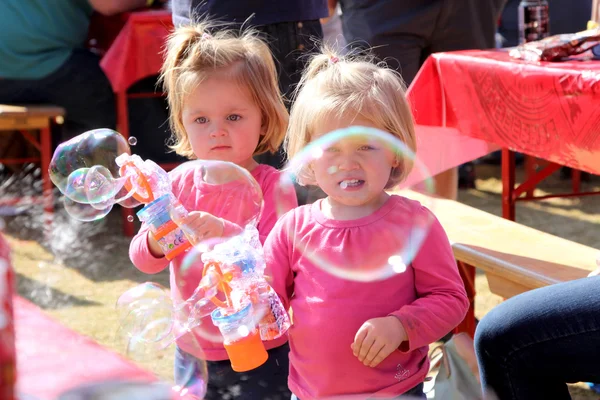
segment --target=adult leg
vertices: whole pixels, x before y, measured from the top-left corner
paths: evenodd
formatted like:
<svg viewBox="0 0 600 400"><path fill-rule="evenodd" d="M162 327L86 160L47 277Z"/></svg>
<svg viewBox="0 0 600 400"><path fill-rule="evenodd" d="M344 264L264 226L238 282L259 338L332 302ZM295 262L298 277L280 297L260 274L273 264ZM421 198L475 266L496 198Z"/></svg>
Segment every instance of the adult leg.
<svg viewBox="0 0 600 400"><path fill-rule="evenodd" d="M66 115L63 133L59 140L65 140L92 129L103 128L116 129L116 109L114 95L109 81L99 65L99 57L85 49L74 50L69 58L58 70L41 80L37 87L45 96L47 102L63 107L66 111Z"/></svg>
<svg viewBox="0 0 600 400"><path fill-rule="evenodd" d="M85 49L75 50L67 60L58 70L43 78L22 80L12 79L2 80L0 86L0 102L36 104L50 104L62 107L66 110L65 123L58 133L53 132L54 147L60 142L91 129L102 128L116 129L116 114L114 96L110 83L99 66L99 57Z"/></svg>
<svg viewBox="0 0 600 400"><path fill-rule="evenodd" d="M570 399L566 383L583 381L600 382L600 366L598 362L600 355L600 286L600 275L555 285L524 293L508 300L491 310L478 324L475 337L475 345L484 388L502 400Z"/></svg>
<svg viewBox="0 0 600 400"><path fill-rule="evenodd" d="M300 79L307 60L307 55L315 49L315 43L323 38L323 32L319 20L287 22L267 25L259 27L273 54L278 70L278 79L281 92L286 97L286 107L291 107L294 90ZM282 148L275 154L263 154L258 157L258 162L268 164L279 169L284 165L285 157Z"/></svg>
<svg viewBox="0 0 600 400"><path fill-rule="evenodd" d="M436 30L432 37L431 45L429 49L430 53L472 49L495 48L495 34L498 20L506 0L466 0L458 2L446 0L436 24ZM456 199L460 175L463 187L474 187L473 163L467 163L458 168L453 168L435 176L436 188L436 193L444 198Z"/></svg>
<svg viewBox="0 0 600 400"><path fill-rule="evenodd" d="M428 47L430 38L434 34L435 24L441 10L441 1L421 0L412 1L382 0L339 0L343 10L342 17L344 35L352 51L369 49L377 58L386 62L390 67L399 71L407 85L411 83L424 60L423 50Z"/></svg>

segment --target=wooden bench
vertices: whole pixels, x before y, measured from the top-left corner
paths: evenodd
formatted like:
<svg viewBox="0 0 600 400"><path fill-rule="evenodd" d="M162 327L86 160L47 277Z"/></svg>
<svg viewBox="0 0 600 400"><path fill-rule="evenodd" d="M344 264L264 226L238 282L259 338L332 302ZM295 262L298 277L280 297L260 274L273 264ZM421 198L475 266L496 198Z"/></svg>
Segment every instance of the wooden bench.
<svg viewBox="0 0 600 400"><path fill-rule="evenodd" d="M457 329L473 335L475 328L474 306L475 290L475 268L485 272L491 292L506 299L526 291L562 282L583 278L596 269L596 259L600 253L600 250L557 237L477 209L455 201L435 198L411 191L402 191L398 194L420 201L426 206L430 206L447 233L471 302L469 313L463 322Z"/></svg>
<svg viewBox="0 0 600 400"><path fill-rule="evenodd" d="M44 209L49 212L53 212L52 183L49 177L48 169L52 155L52 145L50 127L53 123L62 123L65 110L59 107L48 105L38 105L34 106L24 105L8 105L0 104L0 132L18 132L39 151L40 157L5 158L0 154L0 163L7 164L20 164L32 162L40 163L43 192ZM6 204L11 202L18 202L20 199L3 199L1 203ZM34 135L29 131L39 131L39 138Z"/></svg>

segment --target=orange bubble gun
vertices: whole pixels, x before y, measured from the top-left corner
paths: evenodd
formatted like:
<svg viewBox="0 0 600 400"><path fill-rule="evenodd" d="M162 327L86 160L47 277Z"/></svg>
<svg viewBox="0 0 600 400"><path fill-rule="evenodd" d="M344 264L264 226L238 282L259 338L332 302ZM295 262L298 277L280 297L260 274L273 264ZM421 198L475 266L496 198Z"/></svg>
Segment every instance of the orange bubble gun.
<svg viewBox="0 0 600 400"><path fill-rule="evenodd" d="M189 249L192 245L177 224L173 220L171 216L175 213L180 216L188 214L183 206L171 192L171 184L167 172L151 160L143 160L137 155L124 153L116 158L116 162L119 167L121 177L125 178L124 187L138 201L146 206L137 213L138 219L149 226L150 231L160 246L167 259L171 260Z"/></svg>
<svg viewBox="0 0 600 400"><path fill-rule="evenodd" d="M225 301L218 299L216 295L209 299L218 307L211 314L211 319L214 325L218 327L224 339L224 345L234 371L241 372L252 370L263 364L269 358L261 338L254 318L253 303L246 301L236 306L232 298L232 289L229 283L233 280L233 275L229 273L223 273L218 262L210 262L205 264L203 272L203 281L208 272L217 279L216 285L217 291L224 293Z"/></svg>
<svg viewBox="0 0 600 400"><path fill-rule="evenodd" d="M266 281L263 275L265 265L257 229L249 225L241 235L231 238L225 242L215 245L212 250L201 255L204 265L202 282L209 282L215 289L209 299L217 307L211 314L213 324L218 327L225 339L224 343L230 357L233 369L237 371L252 369L264 363L266 354L262 341L276 339L285 334L291 323L288 314L276 293ZM223 293L225 301L216 297L219 292ZM246 313L251 313L252 319L248 319Z"/></svg>

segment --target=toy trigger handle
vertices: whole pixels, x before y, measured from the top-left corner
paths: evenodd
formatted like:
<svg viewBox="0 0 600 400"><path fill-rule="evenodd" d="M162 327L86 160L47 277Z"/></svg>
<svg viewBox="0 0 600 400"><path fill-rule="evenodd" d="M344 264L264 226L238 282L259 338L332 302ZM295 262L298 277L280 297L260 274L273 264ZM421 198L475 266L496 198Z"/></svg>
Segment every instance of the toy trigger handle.
<svg viewBox="0 0 600 400"><path fill-rule="evenodd" d="M211 262L206 264L205 263L202 276L205 276L210 267L213 267L220 279L217 290L223 292L227 301L225 302L222 301L215 296L210 299L217 307L224 308L230 308L232 305L230 297L232 290L230 286L226 281L222 272L218 264L219 263Z"/></svg>
<svg viewBox="0 0 600 400"><path fill-rule="evenodd" d="M147 194L147 197L142 196L136 191L133 195L134 198L144 204L148 204L155 200L150 184L145 176L139 168L132 162L128 161L120 167L119 173L124 176L127 168L131 168L135 170L136 174L135 178L139 186L143 187ZM124 185L127 190L131 191L133 186L131 181L135 177L129 176Z"/></svg>

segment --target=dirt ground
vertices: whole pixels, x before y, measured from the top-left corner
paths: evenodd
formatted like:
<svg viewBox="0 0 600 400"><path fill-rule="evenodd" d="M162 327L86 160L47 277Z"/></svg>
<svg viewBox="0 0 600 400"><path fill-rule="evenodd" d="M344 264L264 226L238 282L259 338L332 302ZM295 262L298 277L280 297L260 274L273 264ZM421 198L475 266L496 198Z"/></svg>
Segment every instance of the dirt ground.
<svg viewBox="0 0 600 400"><path fill-rule="evenodd" d="M168 286L168 274L165 272L150 276L138 272L128 259L129 238L123 237L121 232L122 222L119 211L115 210L105 219L95 222L77 222L60 211L56 213L54 227L47 241L43 233L43 220L39 207L25 207L26 211L19 215L5 218L5 231L13 249L13 262L17 273L19 294L35 303L67 326L126 356L134 357L126 352L124 342L118 332L119 324L114 305L122 293L140 283L150 281ZM521 202L517 208L517 222L593 247L600 249L600 200L595 196L549 200L538 202ZM499 170L497 166L477 165L477 189L461 191L459 201L498 215L501 211ZM168 350L151 356L135 356L137 362L167 380L172 380L172 352ZM477 284L476 314L479 318L500 302L500 298L490 293L484 276L478 273ZM570 182L559 179L558 174L544 183L538 191L539 195L568 190ZM578 384L571 387L575 399L599 399L600 397ZM600 178L594 176L591 181L583 183L583 190L600 190ZM0 194L9 187L0 182Z"/></svg>

